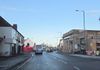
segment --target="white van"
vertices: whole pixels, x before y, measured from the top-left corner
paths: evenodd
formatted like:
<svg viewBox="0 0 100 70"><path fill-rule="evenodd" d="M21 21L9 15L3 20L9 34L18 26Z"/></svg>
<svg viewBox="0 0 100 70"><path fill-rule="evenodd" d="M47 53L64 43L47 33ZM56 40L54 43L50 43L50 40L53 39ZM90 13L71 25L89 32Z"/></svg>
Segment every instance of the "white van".
<svg viewBox="0 0 100 70"><path fill-rule="evenodd" d="M35 54L42 54L43 52L43 47L40 45L36 45Z"/></svg>

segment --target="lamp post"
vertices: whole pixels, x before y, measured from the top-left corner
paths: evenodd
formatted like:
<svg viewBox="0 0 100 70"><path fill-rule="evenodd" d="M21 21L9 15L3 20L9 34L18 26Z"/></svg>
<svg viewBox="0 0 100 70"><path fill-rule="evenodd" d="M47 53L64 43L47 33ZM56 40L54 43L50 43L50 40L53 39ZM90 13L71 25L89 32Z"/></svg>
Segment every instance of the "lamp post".
<svg viewBox="0 0 100 70"><path fill-rule="evenodd" d="M83 22L84 34L84 46L86 46L86 37L85 28L86 30L85 25L85 11L83 10L76 10L76 12L82 12L83 18ZM85 50L85 47L84 48Z"/></svg>

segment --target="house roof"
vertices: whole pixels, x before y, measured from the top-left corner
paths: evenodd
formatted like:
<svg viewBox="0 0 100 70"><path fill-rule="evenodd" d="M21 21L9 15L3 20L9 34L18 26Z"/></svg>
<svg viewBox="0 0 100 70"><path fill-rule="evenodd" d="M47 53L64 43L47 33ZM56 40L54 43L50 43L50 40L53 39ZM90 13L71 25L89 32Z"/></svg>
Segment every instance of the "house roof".
<svg viewBox="0 0 100 70"><path fill-rule="evenodd" d="M22 36L25 37L17 30L9 23L2 17L0 15L0 27L11 27L15 30Z"/></svg>
<svg viewBox="0 0 100 70"><path fill-rule="evenodd" d="M5 26L10 27L11 26L5 19L0 16L0 27Z"/></svg>

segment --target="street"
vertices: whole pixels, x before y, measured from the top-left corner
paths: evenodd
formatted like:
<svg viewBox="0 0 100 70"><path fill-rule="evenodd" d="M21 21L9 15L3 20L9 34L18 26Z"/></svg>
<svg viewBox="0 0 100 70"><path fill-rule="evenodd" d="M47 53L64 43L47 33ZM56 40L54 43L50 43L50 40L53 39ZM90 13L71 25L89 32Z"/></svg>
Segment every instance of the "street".
<svg viewBox="0 0 100 70"><path fill-rule="evenodd" d="M100 9L99 4L100 6L100 0L19 0L1 0L0 3L0 70L100 70L100 19Z"/></svg>
<svg viewBox="0 0 100 70"><path fill-rule="evenodd" d="M69 56L65 55L67 56L61 54L55 53L57 52L48 53L44 52L43 55L35 55L33 52L32 56L33 55L30 61L25 64L24 64L21 66L20 66L18 70L100 70L100 66L99 66L100 64L100 60L99 59L81 58L82 57Z"/></svg>

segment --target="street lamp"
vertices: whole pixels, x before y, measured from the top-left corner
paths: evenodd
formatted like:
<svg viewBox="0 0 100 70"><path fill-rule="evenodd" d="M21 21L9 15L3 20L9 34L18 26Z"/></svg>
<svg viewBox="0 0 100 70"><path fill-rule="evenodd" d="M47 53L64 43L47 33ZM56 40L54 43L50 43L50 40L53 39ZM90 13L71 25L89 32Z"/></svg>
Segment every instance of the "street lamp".
<svg viewBox="0 0 100 70"><path fill-rule="evenodd" d="M85 34L86 36L85 31L85 11L83 10L76 10L76 12L82 12L83 18L83 22L84 34L84 44L86 47L86 38Z"/></svg>
<svg viewBox="0 0 100 70"><path fill-rule="evenodd" d="M76 12L80 12L78 11L82 12L83 16L83 27L85 32L85 11L83 10L76 10Z"/></svg>

